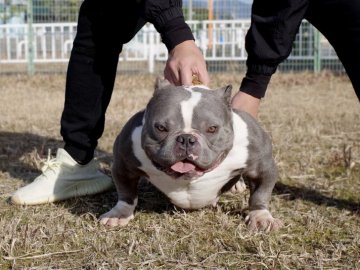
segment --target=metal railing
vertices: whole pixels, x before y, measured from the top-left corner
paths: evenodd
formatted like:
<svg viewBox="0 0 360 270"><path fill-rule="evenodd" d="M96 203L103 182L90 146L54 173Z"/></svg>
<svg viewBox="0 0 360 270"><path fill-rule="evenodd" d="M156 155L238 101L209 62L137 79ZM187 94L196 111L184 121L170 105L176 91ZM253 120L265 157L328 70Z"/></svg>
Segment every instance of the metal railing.
<svg viewBox="0 0 360 270"><path fill-rule="evenodd" d="M37 24L33 24L33 46L34 62L40 63L53 62L68 62L69 55L76 32L76 23L41 23ZM29 54L29 39L28 26L25 24L9 24L5 25L0 25L0 63L28 63Z"/></svg>
<svg viewBox="0 0 360 270"><path fill-rule="evenodd" d="M26 24L10 24L0 25L0 72L6 69L6 65L13 64L21 64L25 66L48 63L64 63L68 62L77 27L76 23L34 23L31 28ZM240 62L244 65L246 54L244 43L245 36L250 24L250 20L221 20L215 21L204 20L200 21L188 21L196 39L196 43L202 51L207 61L221 63ZM167 58L167 49L161 41L160 36L151 24L146 24L129 43L125 44L119 61L124 63L131 62L140 62L145 63L145 72L154 72L156 64L165 62ZM316 66L321 66L322 61L332 61L340 66L335 68L341 68L336 54L326 39L321 36L317 39L317 31L305 20L301 25L288 61L303 61L308 62L304 68L317 70Z"/></svg>

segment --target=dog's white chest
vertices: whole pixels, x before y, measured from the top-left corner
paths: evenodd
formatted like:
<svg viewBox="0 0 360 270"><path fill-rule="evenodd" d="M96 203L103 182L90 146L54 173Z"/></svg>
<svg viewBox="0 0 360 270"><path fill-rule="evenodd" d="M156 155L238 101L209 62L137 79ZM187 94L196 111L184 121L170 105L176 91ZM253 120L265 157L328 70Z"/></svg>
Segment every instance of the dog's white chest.
<svg viewBox="0 0 360 270"><path fill-rule="evenodd" d="M246 124L237 114L233 113L233 118L234 138L233 147L229 152L225 159L213 170L196 179L188 180L180 178L175 179L154 167L151 161L146 155L141 146L141 136L142 126L135 129L132 135L133 149L135 155L141 163L140 169L147 173L150 182L165 194L176 205L182 208L191 209L196 209L213 204L216 200L222 187L233 177L234 171L245 167L248 156L248 133Z"/></svg>

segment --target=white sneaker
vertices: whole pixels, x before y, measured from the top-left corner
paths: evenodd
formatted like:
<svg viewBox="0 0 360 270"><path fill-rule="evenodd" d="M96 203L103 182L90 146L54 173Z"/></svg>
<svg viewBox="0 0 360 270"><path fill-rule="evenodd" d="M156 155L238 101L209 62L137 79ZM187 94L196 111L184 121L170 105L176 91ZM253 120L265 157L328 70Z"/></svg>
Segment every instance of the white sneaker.
<svg viewBox="0 0 360 270"><path fill-rule="evenodd" d="M94 159L89 163L85 165L80 165L63 149L58 149L56 158L51 159L49 154L48 158L44 163L42 170L42 174L39 176L30 184L17 190L11 197L11 201L16 204L27 205L31 205L47 203L63 200L74 197L99 193L109 189L113 186L112 179L98 170L98 164Z"/></svg>

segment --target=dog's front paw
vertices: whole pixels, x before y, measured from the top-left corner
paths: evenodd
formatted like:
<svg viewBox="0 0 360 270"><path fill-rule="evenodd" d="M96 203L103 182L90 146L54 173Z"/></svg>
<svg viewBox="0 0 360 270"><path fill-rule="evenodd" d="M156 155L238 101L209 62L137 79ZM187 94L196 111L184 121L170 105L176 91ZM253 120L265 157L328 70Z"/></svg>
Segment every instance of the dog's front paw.
<svg viewBox="0 0 360 270"><path fill-rule="evenodd" d="M131 205L123 201L118 201L118 202L115 207L114 207L108 212L102 215L101 215L99 219L101 224L111 226L113 227L118 226L126 226L134 217L133 213L136 205L136 200L135 200L133 205Z"/></svg>
<svg viewBox="0 0 360 270"><path fill-rule="evenodd" d="M245 222L250 230L259 231L263 231L267 232L279 230L283 225L282 221L278 219L272 217L272 216L268 210L264 209L262 210L256 210L250 211L246 218L245 217Z"/></svg>
<svg viewBox="0 0 360 270"><path fill-rule="evenodd" d="M120 226L126 226L129 222L130 220L134 218L134 216L133 214L127 217L118 216L114 216L111 209L111 211L108 212L100 216L100 222L101 224L113 227Z"/></svg>

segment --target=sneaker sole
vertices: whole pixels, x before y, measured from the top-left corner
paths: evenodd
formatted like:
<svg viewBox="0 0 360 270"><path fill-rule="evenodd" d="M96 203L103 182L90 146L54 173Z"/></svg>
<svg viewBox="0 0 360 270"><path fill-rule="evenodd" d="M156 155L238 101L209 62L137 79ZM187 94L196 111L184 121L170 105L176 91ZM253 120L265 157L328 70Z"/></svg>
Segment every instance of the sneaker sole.
<svg viewBox="0 0 360 270"><path fill-rule="evenodd" d="M13 196L9 199L13 204L22 205L36 205L56 202L72 198L84 196L88 195L92 195L104 192L110 189L114 186L112 180L109 178L101 178L99 179L93 179L83 180L79 183L75 184L68 188L63 192L59 193L46 197L42 198L38 198L31 200L22 199L20 196Z"/></svg>

